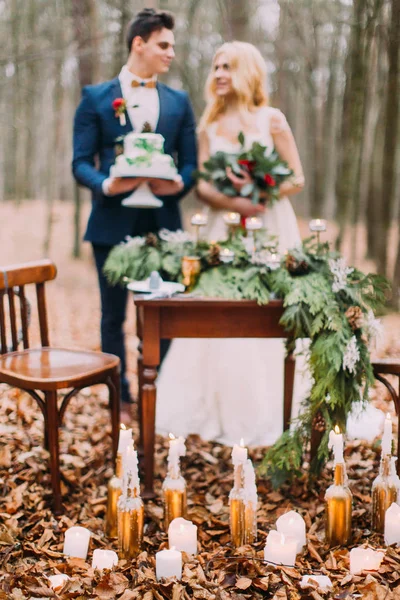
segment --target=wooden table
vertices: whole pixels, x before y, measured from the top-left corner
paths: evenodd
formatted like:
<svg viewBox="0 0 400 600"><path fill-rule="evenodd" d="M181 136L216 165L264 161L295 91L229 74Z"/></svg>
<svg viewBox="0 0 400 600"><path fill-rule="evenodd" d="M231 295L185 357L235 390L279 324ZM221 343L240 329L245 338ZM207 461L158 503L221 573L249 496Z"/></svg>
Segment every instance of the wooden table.
<svg viewBox="0 0 400 600"><path fill-rule="evenodd" d="M236 301L206 298L202 299L182 296L164 299L150 299L143 296L134 296L137 313L137 328L140 341L138 364L139 392L138 399L140 434L140 442L144 455L144 498L153 498L156 394L157 368L160 362L160 339L187 338L289 338L290 336L279 323L281 317L284 311L282 301L273 299L267 306L258 306L256 302L244 300ZM285 357L284 374L284 409L283 428L287 429L290 421L295 367L295 362L291 352Z"/></svg>

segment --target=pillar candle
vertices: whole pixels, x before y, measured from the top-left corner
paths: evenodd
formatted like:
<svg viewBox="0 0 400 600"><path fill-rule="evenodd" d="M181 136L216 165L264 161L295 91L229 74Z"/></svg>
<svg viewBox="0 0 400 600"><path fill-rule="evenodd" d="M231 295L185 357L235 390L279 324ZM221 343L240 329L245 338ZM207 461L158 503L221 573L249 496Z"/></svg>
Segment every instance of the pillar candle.
<svg viewBox="0 0 400 600"><path fill-rule="evenodd" d="M118 557L116 552L109 550L95 549L93 553L92 564L92 568L96 568L100 570L105 569L111 569L118 564Z"/></svg>
<svg viewBox="0 0 400 600"><path fill-rule="evenodd" d="M175 577L180 581L182 574L182 554L180 551L170 548L156 553L156 574L157 580L167 577Z"/></svg>
<svg viewBox="0 0 400 600"><path fill-rule="evenodd" d="M91 533L88 529L79 526L75 526L66 530L65 535L63 553L68 556L82 558L86 560L89 544Z"/></svg>
<svg viewBox="0 0 400 600"><path fill-rule="evenodd" d="M376 551L372 549L366 548L353 548L350 552L350 573L354 575L354 574L358 574L365 570L365 571L378 570L382 561L384 556L384 552Z"/></svg>
<svg viewBox="0 0 400 600"><path fill-rule="evenodd" d="M125 425L121 423L121 426L119 434L118 453L123 454L125 451L127 447L132 441L132 429L126 429Z"/></svg>
<svg viewBox="0 0 400 600"><path fill-rule="evenodd" d="M240 442L240 445L235 444L232 451L232 461L234 465L235 466L239 466L237 465L244 464L247 460L247 449L244 445L243 437Z"/></svg>
<svg viewBox="0 0 400 600"><path fill-rule="evenodd" d="M286 536L291 536L297 540L297 553L301 553L306 543L306 525L304 519L296 512L292 510L284 514L277 519L276 526L278 532Z"/></svg>
<svg viewBox="0 0 400 600"><path fill-rule="evenodd" d="M334 455L334 463L337 464L344 463L343 450L343 436L340 432L339 426L335 426L334 430L330 430L329 439L328 445L329 449L333 449Z"/></svg>
<svg viewBox="0 0 400 600"><path fill-rule="evenodd" d="M297 544L297 540L290 537L286 537L282 534L273 530L268 534L264 553L264 561L279 565L294 566L296 558Z"/></svg>
<svg viewBox="0 0 400 600"><path fill-rule="evenodd" d="M197 553L197 526L191 522L181 517L179 517L172 520L169 526L168 531L169 547L181 551L183 551L189 554L196 555Z"/></svg>
<svg viewBox="0 0 400 600"><path fill-rule="evenodd" d="M397 546L400 546L400 506L396 503L392 503L385 513L385 521L384 534L385 544L388 545L397 544Z"/></svg>
<svg viewBox="0 0 400 600"><path fill-rule="evenodd" d="M249 217L245 219L245 226L246 230L251 231L258 230L262 228L262 221L259 217L253 216L254 217Z"/></svg>

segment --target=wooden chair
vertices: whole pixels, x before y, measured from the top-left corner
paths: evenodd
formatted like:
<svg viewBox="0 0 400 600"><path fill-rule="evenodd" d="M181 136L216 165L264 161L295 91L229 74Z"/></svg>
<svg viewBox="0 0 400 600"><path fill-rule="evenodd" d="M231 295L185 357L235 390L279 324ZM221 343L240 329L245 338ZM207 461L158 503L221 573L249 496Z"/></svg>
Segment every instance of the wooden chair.
<svg viewBox="0 0 400 600"><path fill-rule="evenodd" d="M400 417L400 359L396 358L386 358L382 359L377 359L372 362L372 366L374 371L374 375L377 380L384 384L388 391L394 404L397 417ZM383 375L390 375L398 377L398 391L396 391L392 385ZM398 431L397 452L400 452L400 423L399 421ZM400 476L400 465L398 460L397 463L397 472Z"/></svg>
<svg viewBox="0 0 400 600"><path fill-rule="evenodd" d="M109 405L111 413L113 456L115 460L118 445L120 406L120 361L116 356L99 352L50 348L45 295L45 282L56 278L56 267L49 259L36 262L0 267L0 383L5 383L24 390L36 400L44 416L44 431L45 445L50 454L50 469L55 513L62 512L59 461L59 428L69 401L83 388L97 384L105 384L109 391ZM26 284L35 284L40 332L41 348L29 349L29 334L28 330L30 307L25 295ZM57 401L57 391L72 388L64 397L59 407ZM20 314L19 318L16 308L16 296L19 296ZM4 299L8 296L8 310L6 310ZM23 345L23 350L17 351L20 341ZM11 336L11 347L6 344ZM17 326L18 320L22 324L19 330Z"/></svg>

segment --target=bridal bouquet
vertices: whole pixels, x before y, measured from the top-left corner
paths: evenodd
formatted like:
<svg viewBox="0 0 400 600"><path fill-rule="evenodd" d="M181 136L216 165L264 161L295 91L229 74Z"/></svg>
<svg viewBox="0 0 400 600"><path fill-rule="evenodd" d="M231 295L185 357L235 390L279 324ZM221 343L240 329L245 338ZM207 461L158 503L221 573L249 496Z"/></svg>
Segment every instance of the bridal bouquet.
<svg viewBox="0 0 400 600"><path fill-rule="evenodd" d="M279 185L294 173L282 159L275 150L269 152L268 148L255 141L249 150L245 150L245 138L242 132L237 136L242 148L239 154L231 154L219 151L214 154L203 164L204 170L196 172L195 177L209 181L220 191L227 196L236 197L239 193L226 173L229 167L235 175L241 177L244 170L250 175L252 181L244 185L240 191L240 195L251 199L254 205L267 201L272 203L279 198Z"/></svg>

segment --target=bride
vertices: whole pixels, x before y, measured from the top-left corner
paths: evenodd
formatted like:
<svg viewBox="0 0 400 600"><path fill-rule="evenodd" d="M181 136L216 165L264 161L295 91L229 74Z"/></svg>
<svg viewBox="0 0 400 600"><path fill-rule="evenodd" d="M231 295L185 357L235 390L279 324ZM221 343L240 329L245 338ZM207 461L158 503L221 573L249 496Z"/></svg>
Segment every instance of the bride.
<svg viewBox="0 0 400 600"><path fill-rule="evenodd" d="M285 353L283 339L179 339L174 341L162 366L157 386L157 431L165 435L170 432L181 435L196 433L206 440L212 440L231 445L243 438L246 445L272 445L282 432L284 364ZM209 241L227 238L223 216L225 211L236 211L244 217L256 215L262 218L264 226L271 235L277 236L280 254L301 243L296 217L288 197L297 194L304 185L303 171L294 138L284 115L277 109L269 106L266 88L266 65L259 51L251 44L236 41L222 45L216 53L206 85L207 104L199 125L199 156L200 168L210 155L218 151L231 153L239 152L238 134L243 131L247 149L256 141L278 152L293 170L294 176L280 186L280 199L272 206L253 205L249 199L240 196L240 188L249 181L246 172L239 178L230 171L229 176L238 192L237 197L232 198L220 193L210 182L200 181L197 190L200 198L208 207L208 225L205 234ZM295 383L294 408L305 393L309 380L297 369Z"/></svg>

